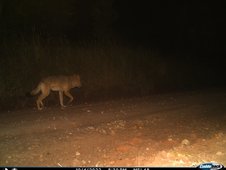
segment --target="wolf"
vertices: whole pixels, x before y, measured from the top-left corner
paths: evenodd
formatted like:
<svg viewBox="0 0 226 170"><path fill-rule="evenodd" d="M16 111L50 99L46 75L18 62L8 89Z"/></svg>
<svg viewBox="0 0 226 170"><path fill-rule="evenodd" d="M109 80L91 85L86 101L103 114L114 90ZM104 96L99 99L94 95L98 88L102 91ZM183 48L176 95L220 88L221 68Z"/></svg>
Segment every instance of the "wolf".
<svg viewBox="0 0 226 170"><path fill-rule="evenodd" d="M59 99L61 107L66 107L63 102L63 94L65 94L70 99L68 103L70 103L72 102L74 98L73 97L69 91L73 88L78 87L80 88L82 85L80 79L80 75L76 74L72 74L74 75L66 76L65 75L53 76L47 77L42 79L35 89L31 91L31 95L36 95L40 92L41 92L36 101L37 108L38 110L42 110L44 108L43 99L44 99L49 95L51 90L54 91L58 91L59 93Z"/></svg>

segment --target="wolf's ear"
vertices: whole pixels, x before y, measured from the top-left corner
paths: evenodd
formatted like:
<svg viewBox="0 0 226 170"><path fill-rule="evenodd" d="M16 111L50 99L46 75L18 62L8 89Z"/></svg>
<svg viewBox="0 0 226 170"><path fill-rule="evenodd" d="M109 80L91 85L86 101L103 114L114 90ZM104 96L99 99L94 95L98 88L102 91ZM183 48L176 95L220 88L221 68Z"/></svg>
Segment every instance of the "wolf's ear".
<svg viewBox="0 0 226 170"><path fill-rule="evenodd" d="M75 78L80 79L80 75L78 74L73 74L73 78L74 76Z"/></svg>
<svg viewBox="0 0 226 170"><path fill-rule="evenodd" d="M76 73L74 73L73 76L80 77L80 74Z"/></svg>

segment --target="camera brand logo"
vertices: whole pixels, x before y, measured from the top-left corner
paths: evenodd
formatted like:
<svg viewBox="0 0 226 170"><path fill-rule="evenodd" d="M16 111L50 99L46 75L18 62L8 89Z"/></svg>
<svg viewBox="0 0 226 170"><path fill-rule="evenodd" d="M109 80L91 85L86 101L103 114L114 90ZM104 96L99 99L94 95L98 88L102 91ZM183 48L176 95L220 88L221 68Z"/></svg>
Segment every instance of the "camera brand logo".
<svg viewBox="0 0 226 170"><path fill-rule="evenodd" d="M211 163L205 163L201 164L196 168L203 170L219 170L224 168L224 166L220 164L216 163L209 162Z"/></svg>

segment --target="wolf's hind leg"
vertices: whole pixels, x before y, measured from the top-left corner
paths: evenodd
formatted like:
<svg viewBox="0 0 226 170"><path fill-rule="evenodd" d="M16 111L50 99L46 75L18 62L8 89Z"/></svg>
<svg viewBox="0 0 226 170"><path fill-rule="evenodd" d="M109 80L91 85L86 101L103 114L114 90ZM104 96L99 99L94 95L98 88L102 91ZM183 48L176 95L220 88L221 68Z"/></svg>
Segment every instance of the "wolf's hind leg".
<svg viewBox="0 0 226 170"><path fill-rule="evenodd" d="M41 94L36 101L37 106L38 110L42 110L44 106L43 102L41 101L44 99L49 95L49 91L45 93L43 93Z"/></svg>

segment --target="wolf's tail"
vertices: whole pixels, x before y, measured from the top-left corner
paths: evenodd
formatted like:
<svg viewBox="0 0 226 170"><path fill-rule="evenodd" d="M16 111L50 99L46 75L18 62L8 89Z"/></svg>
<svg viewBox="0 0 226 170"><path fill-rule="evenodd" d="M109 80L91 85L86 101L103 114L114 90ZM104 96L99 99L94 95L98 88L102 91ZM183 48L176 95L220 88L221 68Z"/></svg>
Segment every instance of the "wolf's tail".
<svg viewBox="0 0 226 170"><path fill-rule="evenodd" d="M30 94L33 95L35 95L39 93L41 89L41 84L40 84L33 90L32 90Z"/></svg>

